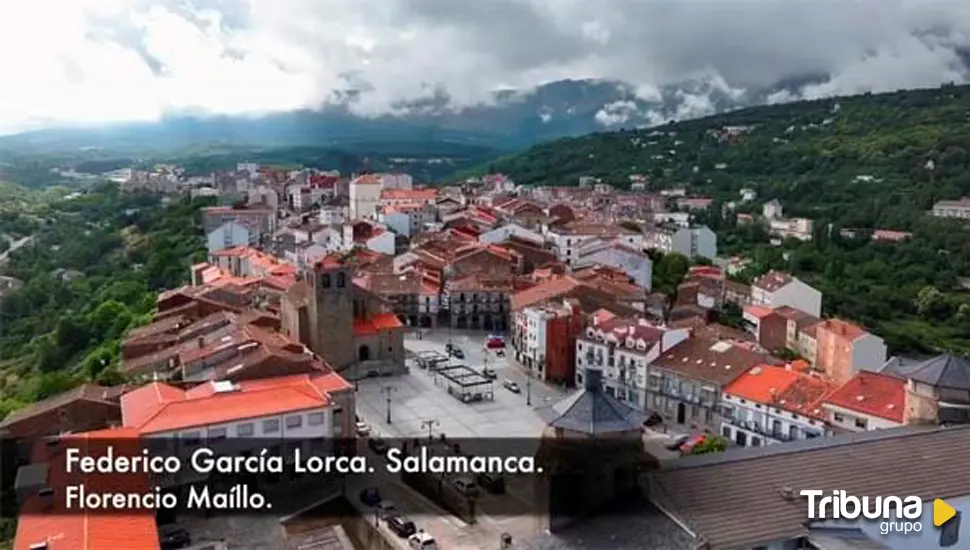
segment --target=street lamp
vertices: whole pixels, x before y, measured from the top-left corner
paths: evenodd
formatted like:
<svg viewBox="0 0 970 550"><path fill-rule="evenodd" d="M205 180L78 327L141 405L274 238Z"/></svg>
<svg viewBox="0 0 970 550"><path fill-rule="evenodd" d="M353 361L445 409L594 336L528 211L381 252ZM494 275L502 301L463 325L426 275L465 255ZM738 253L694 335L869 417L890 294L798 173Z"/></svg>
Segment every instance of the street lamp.
<svg viewBox="0 0 970 550"><path fill-rule="evenodd" d="M396 387L392 386L384 386L380 389L385 396L386 408L386 421L388 424L392 424L391 415L391 394L396 391Z"/></svg>
<svg viewBox="0 0 970 550"><path fill-rule="evenodd" d="M422 429L428 429L428 439L429 443L433 441L433 429L441 425L437 419L430 419L422 421L421 425Z"/></svg>
<svg viewBox="0 0 970 550"><path fill-rule="evenodd" d="M531 369L526 372L526 378L527 400L527 406L531 406L531 381L532 375Z"/></svg>

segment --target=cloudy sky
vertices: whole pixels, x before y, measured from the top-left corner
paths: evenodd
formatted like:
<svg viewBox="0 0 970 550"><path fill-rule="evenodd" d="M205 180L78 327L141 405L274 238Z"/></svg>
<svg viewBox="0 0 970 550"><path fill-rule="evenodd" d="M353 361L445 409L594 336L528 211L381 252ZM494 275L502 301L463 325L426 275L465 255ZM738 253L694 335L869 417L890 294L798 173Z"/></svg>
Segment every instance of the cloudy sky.
<svg viewBox="0 0 970 550"><path fill-rule="evenodd" d="M487 100L489 92L502 87L526 88L559 78L613 78L630 82L647 98L660 86L690 78L713 78L735 89L765 86L806 73L831 75L829 82L800 91L807 96L935 85L947 81L966 81L970 50L970 0L417 0L10 0L0 4L0 134L73 123L151 120L166 112L261 113L319 105L344 89L365 89L355 107L361 114L386 113L397 101L424 97L445 88L457 106Z"/></svg>

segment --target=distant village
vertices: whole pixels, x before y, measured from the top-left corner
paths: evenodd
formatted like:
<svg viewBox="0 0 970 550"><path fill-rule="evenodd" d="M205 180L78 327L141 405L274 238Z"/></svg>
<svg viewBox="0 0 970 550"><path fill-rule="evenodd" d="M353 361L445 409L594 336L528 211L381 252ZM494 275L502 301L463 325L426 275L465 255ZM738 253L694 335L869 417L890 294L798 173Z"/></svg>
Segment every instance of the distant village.
<svg viewBox="0 0 970 550"><path fill-rule="evenodd" d="M744 257L719 257L716 233L695 219L715 202L685 188L651 192L647 175L631 176L628 191L585 176L574 186L527 188L498 173L440 187L418 187L406 173L343 174L310 169L287 171L241 162L235 170L185 179L176 167L120 171L112 175L125 191L152 191L168 196L214 197L218 205L203 209L202 218L209 258L191 269L191 284L162 293L153 322L129 333L123 344L121 370L132 383L119 389L87 385L12 413L0 425L13 438L93 433L138 438L174 435L192 440L296 431L313 436L367 435L355 385L364 379L392 380L413 370L413 341L448 333L448 355L452 352L451 332L507 341L506 362L526 383L589 396L622 411L607 431L642 434L647 426L661 433L723 439L729 447L751 448L915 425L963 424L970 421L970 362L947 354L919 361L889 356L883 339L852 320L823 317L823 293L790 274L776 271L761 274L749 286L732 278L749 264ZM762 224L777 245L786 239L812 240L814 220L787 216L782 202L746 189L723 208L730 215L738 205L757 205L758 214L735 213L738 224ZM673 297L654 291L654 253L683 255L692 263ZM970 201L939 202L933 215L970 218ZM901 231L842 229L893 243L910 237ZM721 325L717 315L729 303L742 312L742 327ZM548 419L550 426L596 425L596 417L567 424L576 407ZM17 541L42 538L22 517ZM465 396L469 386L455 377L455 391ZM731 548L754 547L763 540L746 540ZM386 389L387 420L390 424L392 392ZM671 499L667 516L677 516L677 498Z"/></svg>

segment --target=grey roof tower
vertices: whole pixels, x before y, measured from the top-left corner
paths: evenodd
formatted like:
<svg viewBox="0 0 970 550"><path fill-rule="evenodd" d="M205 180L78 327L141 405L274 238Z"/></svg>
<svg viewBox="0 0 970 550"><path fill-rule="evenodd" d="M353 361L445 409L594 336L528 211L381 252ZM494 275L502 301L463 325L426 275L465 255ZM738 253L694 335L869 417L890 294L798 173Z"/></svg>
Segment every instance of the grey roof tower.
<svg viewBox="0 0 970 550"><path fill-rule="evenodd" d="M538 414L546 421L549 427L592 435L605 435L640 430L648 415L641 411L605 393L602 389L602 369L587 368L585 374L585 389L554 404L536 409Z"/></svg>
<svg viewBox="0 0 970 550"><path fill-rule="evenodd" d="M899 374L904 377L939 388L946 388L959 390L970 391L970 363L967 359L949 354L944 354L913 366L899 370Z"/></svg>

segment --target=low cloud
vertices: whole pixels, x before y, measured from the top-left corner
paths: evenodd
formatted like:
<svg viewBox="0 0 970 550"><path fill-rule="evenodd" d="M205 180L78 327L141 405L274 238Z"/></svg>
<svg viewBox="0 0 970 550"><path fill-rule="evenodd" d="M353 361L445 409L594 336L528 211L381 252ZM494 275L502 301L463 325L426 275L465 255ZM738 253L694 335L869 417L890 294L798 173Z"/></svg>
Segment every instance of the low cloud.
<svg viewBox="0 0 970 550"><path fill-rule="evenodd" d="M967 81L970 53L970 2L959 0L698 0L604 0L594 3L573 0L497 0L481 3L446 0L383 0L375 3L340 0L37 0L0 3L0 81L0 134L55 125L156 119L168 113L191 112L254 114L319 106L354 96L349 108L366 116L399 111L413 100L440 106L443 96L452 108L491 101L497 89L529 89L541 83L568 78L602 78L629 82L631 97L653 102L665 85L700 79L709 85L704 91L686 91L679 108L685 118L715 109L714 95L766 87L808 74L828 76L826 80L776 94L773 101L869 91L881 91ZM596 117L615 126L627 111L605 108Z"/></svg>

